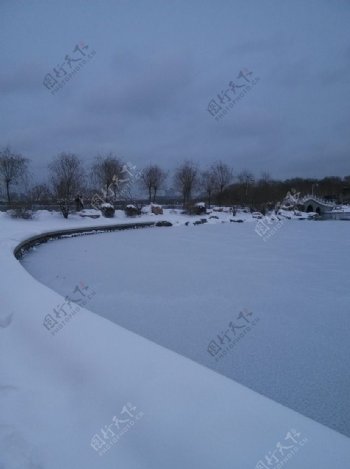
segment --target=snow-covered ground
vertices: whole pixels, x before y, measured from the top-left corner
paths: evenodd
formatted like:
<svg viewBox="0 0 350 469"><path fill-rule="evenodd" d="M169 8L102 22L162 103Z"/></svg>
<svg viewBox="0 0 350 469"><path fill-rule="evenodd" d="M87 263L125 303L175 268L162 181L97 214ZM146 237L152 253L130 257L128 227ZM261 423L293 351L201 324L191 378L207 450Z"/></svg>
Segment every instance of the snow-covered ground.
<svg viewBox="0 0 350 469"><path fill-rule="evenodd" d="M193 342L193 358L199 361L207 352L208 342L226 330L234 315L247 307L247 321L259 317L259 321L216 366L223 373L227 359L241 361L241 372L248 374L253 362L259 383L263 371L254 355L270 351L270 355L257 357L264 361L274 357L271 341L283 342L274 332L283 330L283 325L295 327L281 311L286 302L280 294L275 303L268 300L278 292L277 285L289 283L290 291L298 287L293 296L283 287L289 301L295 301L294 315L298 318L301 343L311 320L306 320L312 300L300 297L306 291L302 284L303 268L334 252L335 257L327 263L328 294L333 301L329 314L341 322L312 322L323 338L327 352L320 355L321 361L329 354L337 354L340 349L332 350L332 337L346 335L346 316L341 298L344 294L343 283L336 291L334 280L343 273L339 252L345 257L349 247L348 228L341 222L286 221L266 243L256 234L252 223L220 224L231 216L223 213L211 221L220 225L182 226L185 217L173 213L155 218L176 220L180 226L114 233L56 241L37 248L38 257L62 245L61 255L53 259L55 266L47 265L47 276L51 276L56 266L58 274L63 255L67 263L88 239L97 247L82 257L61 285L66 285L62 296L41 284L25 271L13 256L13 250L20 241L36 234L57 229L125 222L125 218L91 220L74 217L64 220L56 214L40 213L34 221L10 220L6 214L0 214L1 311L0 316L0 468L113 468L121 466L130 469L239 467L257 469L283 467L278 461L287 460L283 466L298 469L311 468L347 467L350 460L350 444L348 438L272 401L217 373L123 328L89 311L107 294L114 296L120 317L135 314L146 326L145 315L159 321L175 308L179 308L177 317L165 328L166 338L177 338L168 330L181 324L188 313L188 328L181 327L183 347ZM86 309L82 306L55 335L42 324L47 315L72 314L68 296L86 300ZM294 369L300 364L299 337L295 336L293 349L277 358L281 376L285 367ZM328 230L329 248L322 241L323 253L317 248L317 232L324 229ZM114 247L109 256L108 275L100 271L100 263L112 241ZM286 260L293 263L284 277L278 254L283 246ZM268 330L271 340L267 347L253 350ZM198 322L201 307L218 313ZM223 265L217 262L225 247L232 263ZM308 295L318 295L317 280L310 280ZM171 283L165 276L176 276L179 264L183 264L182 277ZM105 448L110 440L115 441L103 457L91 446ZM204 286L203 276L193 275L204 269L212 275ZM326 292L317 303L325 320L322 300L328 305ZM265 304L258 287L261 281L265 287ZM312 353L314 334L310 334L308 353ZM271 257L271 265L263 270L268 251ZM106 299L106 314L111 314L111 302ZM291 229L302 241L297 247ZM315 363L314 377L317 382L319 363ZM194 324L198 325L198 337L192 335ZM321 388L316 391L324 396L325 403L329 398ZM144 301L144 315L140 314L140 301ZM107 282L113 289L112 293L103 288ZM137 220L150 220L152 215L145 215ZM321 280L323 272L314 272ZM96 274L89 284L91 271ZM129 310L120 311L124 304ZM280 359L287 356L288 364ZM297 378L303 379L302 369ZM76 241L76 249L69 248ZM297 263L303 258L303 267Z"/></svg>

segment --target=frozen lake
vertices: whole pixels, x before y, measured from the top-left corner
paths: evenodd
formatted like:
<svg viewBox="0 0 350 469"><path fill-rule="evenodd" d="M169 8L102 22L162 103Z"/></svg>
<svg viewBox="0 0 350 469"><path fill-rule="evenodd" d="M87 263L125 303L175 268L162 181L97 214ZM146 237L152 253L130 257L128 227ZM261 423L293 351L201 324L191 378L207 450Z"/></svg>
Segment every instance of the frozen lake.
<svg viewBox="0 0 350 469"><path fill-rule="evenodd" d="M73 291L80 282L96 292L86 305L88 309L122 326L211 368L315 420L350 436L350 292L349 283L350 223L330 221L288 221L266 243L256 234L252 223L211 225L135 230L71 238L48 242L23 257L22 264L38 280L64 296L75 297ZM106 357L110 362L128 359L127 349L123 357ZM79 321L84 319L80 312Z"/></svg>

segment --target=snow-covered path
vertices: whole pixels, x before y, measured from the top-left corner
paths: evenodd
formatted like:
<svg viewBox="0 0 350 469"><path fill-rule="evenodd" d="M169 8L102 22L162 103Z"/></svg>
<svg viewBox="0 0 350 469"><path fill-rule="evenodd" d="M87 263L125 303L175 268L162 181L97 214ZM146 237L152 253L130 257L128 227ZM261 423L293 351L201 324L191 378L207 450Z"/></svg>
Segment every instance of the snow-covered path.
<svg viewBox="0 0 350 469"><path fill-rule="evenodd" d="M350 444L348 438L283 407L216 373L118 326L82 308L57 335L52 336L43 325L43 318L66 300L34 279L13 256L13 250L22 240L41 232L77 226L98 225L99 221L72 219L66 221L53 217L44 217L35 221L14 221L1 214L0 223L1 308L0 319L0 467L5 469L108 468L122 467L127 469L200 468L252 468L277 467L277 463L267 466L267 457L281 458L290 453L288 467L292 469L347 467L350 460ZM120 425L119 440L101 457L90 445L92 437L104 445L112 438L111 433L117 433ZM292 429L299 433L288 433Z"/></svg>

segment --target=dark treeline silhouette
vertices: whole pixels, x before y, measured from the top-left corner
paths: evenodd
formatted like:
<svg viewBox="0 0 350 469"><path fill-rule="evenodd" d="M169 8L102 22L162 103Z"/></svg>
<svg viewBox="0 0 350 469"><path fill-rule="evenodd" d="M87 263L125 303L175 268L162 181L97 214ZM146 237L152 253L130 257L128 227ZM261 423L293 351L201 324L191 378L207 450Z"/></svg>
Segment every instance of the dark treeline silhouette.
<svg viewBox="0 0 350 469"><path fill-rule="evenodd" d="M283 180L272 179L266 171L258 179L248 170L236 172L226 163L218 161L204 168L192 161L186 160L178 165L172 175L156 164L150 164L138 171L139 177L132 179L135 190L135 201L169 203L180 203L187 208L197 201L204 201L209 205L247 206L253 209L262 211L271 208L285 197L288 191L294 191L303 195L310 194L340 203L350 203L350 176L340 177L325 177L320 179L299 177ZM48 175L46 180L33 184L29 169L30 161L7 147L0 152L0 197L3 204L9 205L20 202L33 205L65 204L69 205L82 196L88 204L95 193L110 187L114 193L116 202L120 183L125 175L125 162L113 153L101 154L96 157L89 168L85 167L81 158L73 153L60 153L48 163ZM131 195L126 201L130 204Z"/></svg>
<svg viewBox="0 0 350 469"><path fill-rule="evenodd" d="M283 199L288 191L294 190L302 195L310 195L339 203L350 203L350 175L343 178L337 177L326 177L321 179L301 178L297 178L282 180L275 180L263 178L248 184L241 181L236 181L227 188L222 195L221 203L231 205L246 205L255 209L271 208L279 201Z"/></svg>

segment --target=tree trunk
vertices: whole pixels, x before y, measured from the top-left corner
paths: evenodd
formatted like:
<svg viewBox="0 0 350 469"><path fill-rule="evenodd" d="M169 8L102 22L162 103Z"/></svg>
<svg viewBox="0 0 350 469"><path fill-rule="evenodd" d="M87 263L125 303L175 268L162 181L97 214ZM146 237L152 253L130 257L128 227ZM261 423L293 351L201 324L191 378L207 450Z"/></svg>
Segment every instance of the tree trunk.
<svg viewBox="0 0 350 469"><path fill-rule="evenodd" d="M155 203L156 196L157 190L157 188L154 188L153 203Z"/></svg>
<svg viewBox="0 0 350 469"><path fill-rule="evenodd" d="M9 205L11 203L10 196L9 185L10 187L10 181L7 180L6 183L6 190L8 202Z"/></svg>

